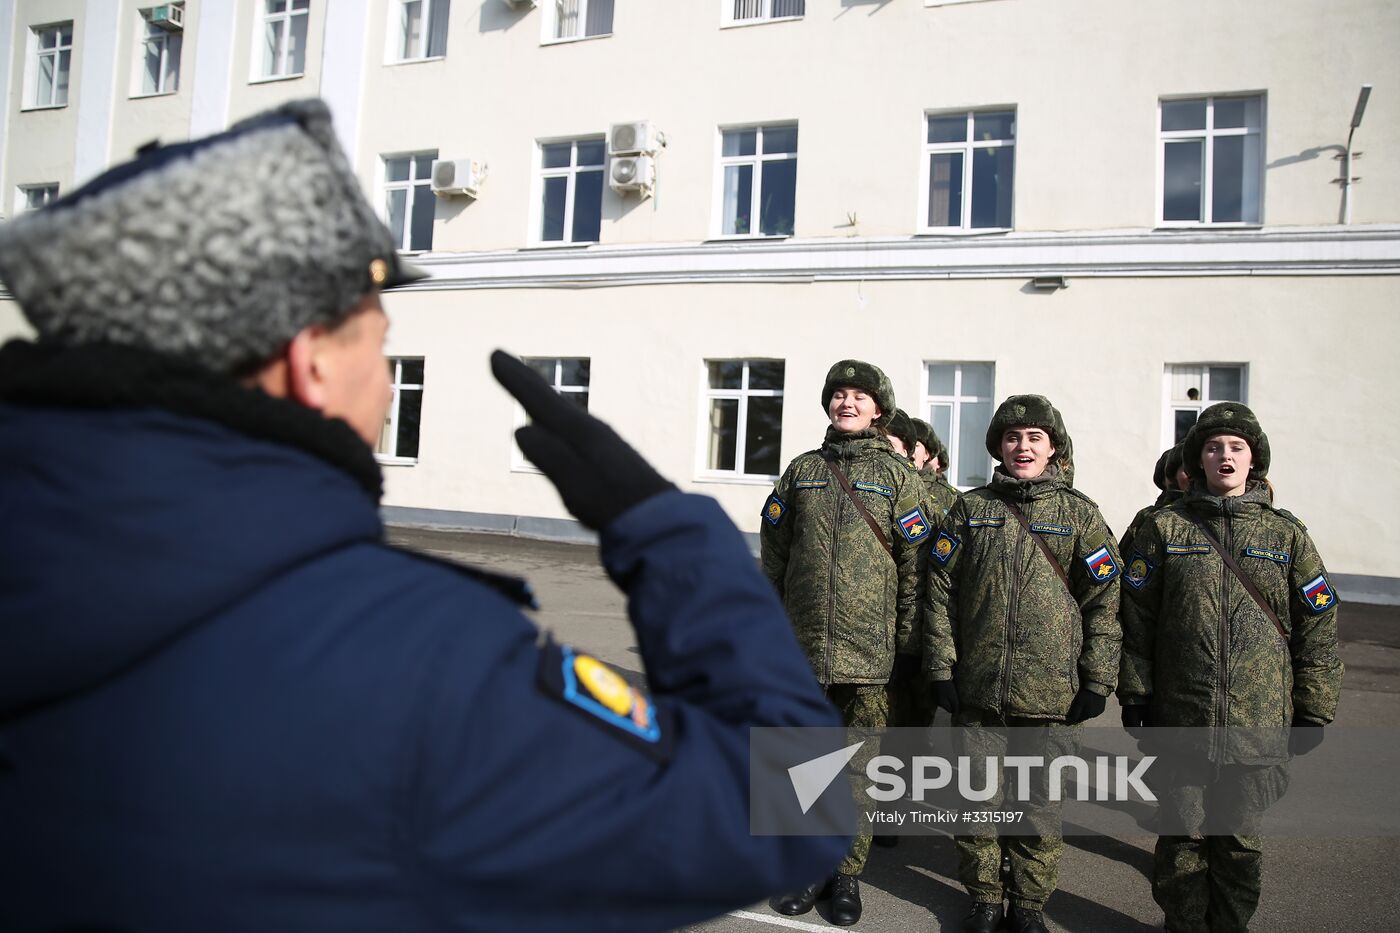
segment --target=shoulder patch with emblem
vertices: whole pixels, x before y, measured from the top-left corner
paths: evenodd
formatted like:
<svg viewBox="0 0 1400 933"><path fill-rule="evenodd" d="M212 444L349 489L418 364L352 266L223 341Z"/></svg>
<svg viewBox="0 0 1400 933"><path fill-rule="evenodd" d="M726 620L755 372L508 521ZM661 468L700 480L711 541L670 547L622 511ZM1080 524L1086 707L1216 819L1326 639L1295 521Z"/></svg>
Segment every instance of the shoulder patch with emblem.
<svg viewBox="0 0 1400 933"><path fill-rule="evenodd" d="M920 506L915 506L913 509L899 516L897 523L902 535L910 543L917 543L925 539L930 534L930 528L928 520Z"/></svg>
<svg viewBox="0 0 1400 933"><path fill-rule="evenodd" d="M1116 577L1120 569L1109 550L1105 545L1083 558L1089 571L1090 579L1097 583L1105 583Z"/></svg>
<svg viewBox="0 0 1400 933"><path fill-rule="evenodd" d="M1337 601L1335 595L1324 575L1320 574L1299 588L1303 603L1315 614L1319 614L1327 610Z"/></svg>
<svg viewBox="0 0 1400 933"><path fill-rule="evenodd" d="M852 484L855 489L876 493L887 498L894 498L894 490L890 487L874 483L856 481Z"/></svg>
<svg viewBox="0 0 1400 933"><path fill-rule="evenodd" d="M1073 528L1070 526L1052 523L1042 522L1031 522L1029 528L1034 532L1045 534L1051 534L1065 536L1069 536L1073 534Z"/></svg>
<svg viewBox="0 0 1400 933"><path fill-rule="evenodd" d="M549 640L540 650L539 685L543 691L581 712L613 734L661 762L670 758L672 737L669 729L663 729L657 709L646 692L630 685L612 668L595 658Z"/></svg>
<svg viewBox="0 0 1400 933"><path fill-rule="evenodd" d="M1002 527L1005 523L1005 517L968 517L967 524L969 528L991 527Z"/></svg>
<svg viewBox="0 0 1400 933"><path fill-rule="evenodd" d="M1288 552L1256 547L1247 547L1244 552L1245 556L1267 560L1286 565L1290 562L1291 558Z"/></svg>
<svg viewBox="0 0 1400 933"><path fill-rule="evenodd" d="M942 565L946 565L959 546L960 542L944 531L940 531L931 548L932 557Z"/></svg>
<svg viewBox="0 0 1400 933"><path fill-rule="evenodd" d="M768 498L763 508L762 517L771 525L775 527L779 525L786 513L787 507L785 502L774 492Z"/></svg>
<svg viewBox="0 0 1400 933"><path fill-rule="evenodd" d="M1165 545L1165 550L1168 555L1183 555L1206 554L1211 553L1212 549L1210 545L1206 544L1175 544L1169 543Z"/></svg>
<svg viewBox="0 0 1400 933"><path fill-rule="evenodd" d="M1124 580L1135 589L1140 589L1150 578L1155 569L1154 564L1139 551L1134 551L1124 575Z"/></svg>

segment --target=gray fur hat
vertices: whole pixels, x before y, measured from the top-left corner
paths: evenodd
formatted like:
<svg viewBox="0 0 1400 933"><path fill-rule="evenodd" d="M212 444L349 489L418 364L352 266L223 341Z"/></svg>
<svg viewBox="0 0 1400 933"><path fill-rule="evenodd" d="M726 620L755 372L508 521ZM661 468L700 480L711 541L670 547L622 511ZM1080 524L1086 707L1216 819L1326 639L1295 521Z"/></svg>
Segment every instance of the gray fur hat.
<svg viewBox="0 0 1400 933"><path fill-rule="evenodd" d="M237 123L228 131L192 142L144 148L134 160L117 166L49 206L0 226L0 275L42 340L71 345L106 343L137 347L188 360L220 373L233 373L269 359L304 327L339 321L374 287L389 288L422 278L424 273L399 260L391 234L367 201L335 137L327 105L314 99L289 103Z"/></svg>

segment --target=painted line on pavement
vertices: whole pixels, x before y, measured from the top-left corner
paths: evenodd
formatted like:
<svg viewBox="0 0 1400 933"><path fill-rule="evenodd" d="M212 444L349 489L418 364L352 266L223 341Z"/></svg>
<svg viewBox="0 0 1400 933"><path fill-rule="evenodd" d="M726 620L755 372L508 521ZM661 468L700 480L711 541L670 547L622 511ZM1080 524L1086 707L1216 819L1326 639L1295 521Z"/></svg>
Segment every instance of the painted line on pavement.
<svg viewBox="0 0 1400 933"><path fill-rule="evenodd" d="M831 933L833 927L829 925L819 925L776 916L764 915L742 910L730 911L729 916L792 929L811 931L815 933ZM859 933L852 929L850 933Z"/></svg>

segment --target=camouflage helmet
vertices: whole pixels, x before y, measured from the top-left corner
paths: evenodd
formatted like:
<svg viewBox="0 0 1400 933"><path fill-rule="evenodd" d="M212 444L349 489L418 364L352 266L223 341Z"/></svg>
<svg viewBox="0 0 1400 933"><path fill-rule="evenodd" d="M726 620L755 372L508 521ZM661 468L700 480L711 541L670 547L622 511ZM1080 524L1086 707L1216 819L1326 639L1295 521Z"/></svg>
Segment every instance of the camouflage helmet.
<svg viewBox="0 0 1400 933"><path fill-rule="evenodd" d="M986 448L995 461L1001 462L1000 444L1003 434L1012 427L1025 426L1038 427L1046 430L1057 452L1049 459L1054 462L1069 452L1068 434L1060 413L1043 395L1016 395L1008 398L998 407L989 424L985 440Z"/></svg>
<svg viewBox="0 0 1400 933"><path fill-rule="evenodd" d="M893 414L886 420L884 427L885 432L900 439L909 454L912 455L915 443L918 439L918 435L912 420L903 409L896 409Z"/></svg>
<svg viewBox="0 0 1400 933"><path fill-rule="evenodd" d="M1236 402L1221 402L1204 409L1181 445L1184 466L1194 479L1204 479L1204 471L1201 465L1201 456L1205 442L1212 437L1224 434L1239 436L1248 442L1252 455L1250 478L1260 479L1267 475L1270 462L1270 448L1268 439L1254 413L1244 404Z"/></svg>
<svg viewBox="0 0 1400 933"><path fill-rule="evenodd" d="M1174 487L1177 470L1182 466L1182 445L1178 444L1162 452L1154 468L1153 481L1159 490L1166 490Z"/></svg>
<svg viewBox="0 0 1400 933"><path fill-rule="evenodd" d="M894 391L888 378L878 366L859 360L848 359L839 361L830 368L825 378L822 396L823 412L829 412L831 399L837 389L848 386L864 390L874 399L883 414L875 423L884 425L896 410Z"/></svg>

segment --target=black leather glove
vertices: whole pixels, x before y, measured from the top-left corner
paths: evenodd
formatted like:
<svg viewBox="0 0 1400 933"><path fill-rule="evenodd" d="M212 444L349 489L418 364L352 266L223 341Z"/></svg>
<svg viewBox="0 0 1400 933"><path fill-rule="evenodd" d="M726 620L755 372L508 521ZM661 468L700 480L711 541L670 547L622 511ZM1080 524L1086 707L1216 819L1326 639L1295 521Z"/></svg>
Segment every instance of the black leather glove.
<svg viewBox="0 0 1400 933"><path fill-rule="evenodd" d="M1072 725L1078 724L1094 718L1104 712L1106 705L1106 697L1097 694L1082 686L1073 699L1066 717L1066 723Z"/></svg>
<svg viewBox="0 0 1400 933"><path fill-rule="evenodd" d="M1292 755L1304 755L1314 750L1322 743L1324 736L1323 725L1304 720L1295 715L1289 735L1289 750Z"/></svg>
<svg viewBox="0 0 1400 933"><path fill-rule="evenodd" d="M1121 707L1121 719L1125 729L1132 730L1148 726L1148 703L1144 700L1143 702L1126 705Z"/></svg>
<svg viewBox="0 0 1400 933"><path fill-rule="evenodd" d="M921 657L915 654L896 653L890 677L891 683L914 683L921 678Z"/></svg>
<svg viewBox="0 0 1400 933"><path fill-rule="evenodd" d="M527 365L499 349L491 357L492 372L503 387L521 403L533 422L515 431L520 450L554 483L566 507L586 526L599 531L634 506L657 494L675 488L604 422L588 414L558 394Z"/></svg>
<svg viewBox="0 0 1400 933"><path fill-rule="evenodd" d="M933 681L936 706L944 709L952 715L957 715L960 710L960 703L957 691L953 681L949 680Z"/></svg>

